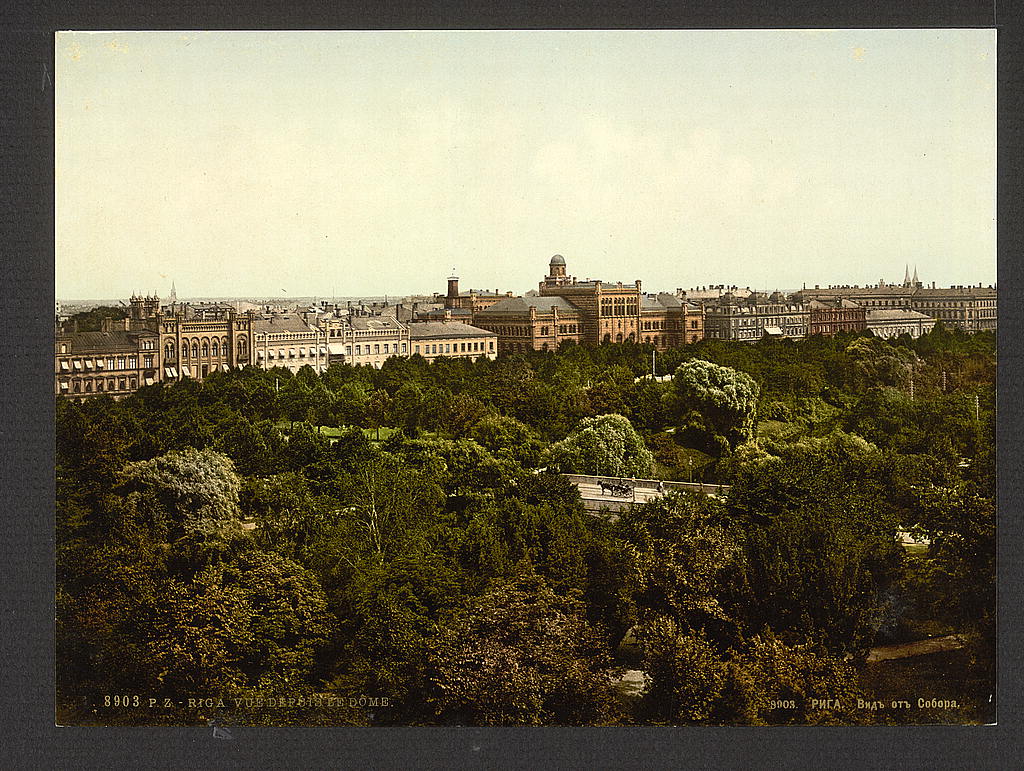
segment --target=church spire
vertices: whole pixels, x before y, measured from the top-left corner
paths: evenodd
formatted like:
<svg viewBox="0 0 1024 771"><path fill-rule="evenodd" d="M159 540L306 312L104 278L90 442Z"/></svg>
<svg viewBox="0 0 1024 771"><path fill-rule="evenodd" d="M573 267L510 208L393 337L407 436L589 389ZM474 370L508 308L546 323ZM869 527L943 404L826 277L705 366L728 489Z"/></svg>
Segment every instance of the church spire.
<svg viewBox="0 0 1024 771"><path fill-rule="evenodd" d="M911 282L910 272L909 271L909 264L906 264L905 273L904 286L909 286Z"/></svg>
<svg viewBox="0 0 1024 771"><path fill-rule="evenodd" d="M912 286L916 287L920 286L920 282L918 276L917 268L915 264L915 268L912 281Z"/></svg>

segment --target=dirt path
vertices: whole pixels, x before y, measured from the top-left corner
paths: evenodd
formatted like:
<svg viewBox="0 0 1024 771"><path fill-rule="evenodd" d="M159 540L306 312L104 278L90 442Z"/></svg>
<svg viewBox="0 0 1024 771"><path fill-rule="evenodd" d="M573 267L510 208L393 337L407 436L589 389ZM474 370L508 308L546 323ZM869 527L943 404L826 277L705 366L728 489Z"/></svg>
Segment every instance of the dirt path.
<svg viewBox="0 0 1024 771"><path fill-rule="evenodd" d="M870 650L867 661L874 662L906 658L962 648L966 645L962 636L956 634L939 637L929 638L908 643L877 647Z"/></svg>

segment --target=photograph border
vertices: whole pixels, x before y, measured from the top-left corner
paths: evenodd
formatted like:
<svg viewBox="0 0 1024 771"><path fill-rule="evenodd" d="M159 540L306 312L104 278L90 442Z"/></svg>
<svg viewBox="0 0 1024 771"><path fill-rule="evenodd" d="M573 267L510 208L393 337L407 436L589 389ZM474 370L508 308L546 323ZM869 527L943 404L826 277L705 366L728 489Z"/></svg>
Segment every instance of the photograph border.
<svg viewBox="0 0 1024 771"><path fill-rule="evenodd" d="M995 763L1010 759L1019 724L1020 587L1012 575L1022 546L1019 519L1021 491L1014 463L1008 461L1020 432L1020 210L1021 148L1020 76L1011 63L1020 58L1020 30L995 13L995 3L910 3L894 9L879 3L849 8L830 3L706 5L689 15L661 4L631 6L628 18L609 6L579 7L557 17L541 4L504 4L488 9L430 7L406 12L347 6L329 17L297 9L281 15L237 17L235 6L202 4L151 12L94 4L72 14L13 19L4 28L10 133L15 152L5 156L4 191L15 230L4 292L4 313L17 334L5 336L9 368L3 408L6 419L4 470L9 492L6 512L4 619L2 686L14 758L64 767L96 767L135 758L157 767L231 764L308 766L365 765L384 767L461 764L466 766L671 767L700 756L702 765L735 766L744 764L834 767L837 756L861 768L904 767L978 767L979 753ZM819 728L815 729L705 728L519 729L507 728L229 729L230 739L203 728L57 728L53 726L53 401L42 396L52 388L53 212L53 32L60 29L435 28L685 28L900 27L997 27L999 123L998 188L1000 328L997 443L999 455L999 726L992 727Z"/></svg>

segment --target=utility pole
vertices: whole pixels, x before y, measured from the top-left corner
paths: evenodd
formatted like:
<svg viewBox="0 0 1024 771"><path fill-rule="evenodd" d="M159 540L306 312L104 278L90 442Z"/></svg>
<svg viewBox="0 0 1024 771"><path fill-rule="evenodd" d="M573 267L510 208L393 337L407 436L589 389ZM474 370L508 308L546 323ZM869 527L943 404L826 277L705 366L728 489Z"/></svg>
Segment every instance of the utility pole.
<svg viewBox="0 0 1024 771"><path fill-rule="evenodd" d="M942 372L942 387L943 393L947 393L947 374L944 369Z"/></svg>
<svg viewBox="0 0 1024 771"><path fill-rule="evenodd" d="M652 381L656 380L656 352L652 350Z"/></svg>
<svg viewBox="0 0 1024 771"><path fill-rule="evenodd" d="M980 408L979 397L976 393L974 397L974 402L976 417L976 421L980 421Z"/></svg>

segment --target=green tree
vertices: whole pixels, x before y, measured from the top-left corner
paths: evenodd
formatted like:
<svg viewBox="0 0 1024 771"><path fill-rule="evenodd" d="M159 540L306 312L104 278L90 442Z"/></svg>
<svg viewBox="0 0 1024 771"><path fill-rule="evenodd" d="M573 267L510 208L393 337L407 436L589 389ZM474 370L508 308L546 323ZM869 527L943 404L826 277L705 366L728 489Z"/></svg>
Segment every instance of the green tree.
<svg viewBox="0 0 1024 771"><path fill-rule="evenodd" d="M551 465L564 473L603 475L622 477L648 477L654 472L654 457L627 418L620 415L612 414L583 419L573 432L550 448Z"/></svg>
<svg viewBox="0 0 1024 771"><path fill-rule="evenodd" d="M890 500L881 470L884 457L876 448L858 437L837 433L830 436L747 453L738 470L728 500L728 508L743 531L746 576L751 596L741 607L750 633L769 627L781 635L822 640L835 654L865 655L886 612L889 590L899 571L903 553L896 540L898 514Z"/></svg>
<svg viewBox="0 0 1024 771"><path fill-rule="evenodd" d="M527 573L514 583L501 586L483 596L444 630L435 645L431 662L431 697L443 722L486 726L505 725L600 725L616 722L616 702L611 680L611 662L599 638L585 621L582 603L572 596L558 597L539 577Z"/></svg>
<svg viewBox="0 0 1024 771"><path fill-rule="evenodd" d="M858 699L868 700L860 687L856 669L849 663L807 642L788 646L771 633L767 632L753 638L728 660L726 684L721 694L721 703L716 715L716 722L747 725L853 725L871 722L871 715L858 707ZM779 702L788 704L783 708L778 707Z"/></svg>
<svg viewBox="0 0 1024 771"><path fill-rule="evenodd" d="M141 522L148 526L157 540L172 541L185 537L203 539L230 537L238 533L240 528L239 494L240 484L232 462L227 456L212 450L195 450L190 448L179 452L171 452L153 459L127 464L122 475L122 488L132 499Z"/></svg>
<svg viewBox="0 0 1024 771"><path fill-rule="evenodd" d="M755 381L748 374L699 359L693 359L680 365L672 379L677 401L675 408L677 415L683 415L692 410L698 411L709 426L717 434L726 437L732 446L751 437L754 425L759 389Z"/></svg>
<svg viewBox="0 0 1024 771"><path fill-rule="evenodd" d="M336 624L327 610L325 595L314 577L300 566L276 554L248 552L230 562L211 565L199 572L191 581L170 580L154 612L146 648L151 669L148 686L156 692L219 694L241 688L288 681L291 687L308 682L316 662L317 651L325 646Z"/></svg>

